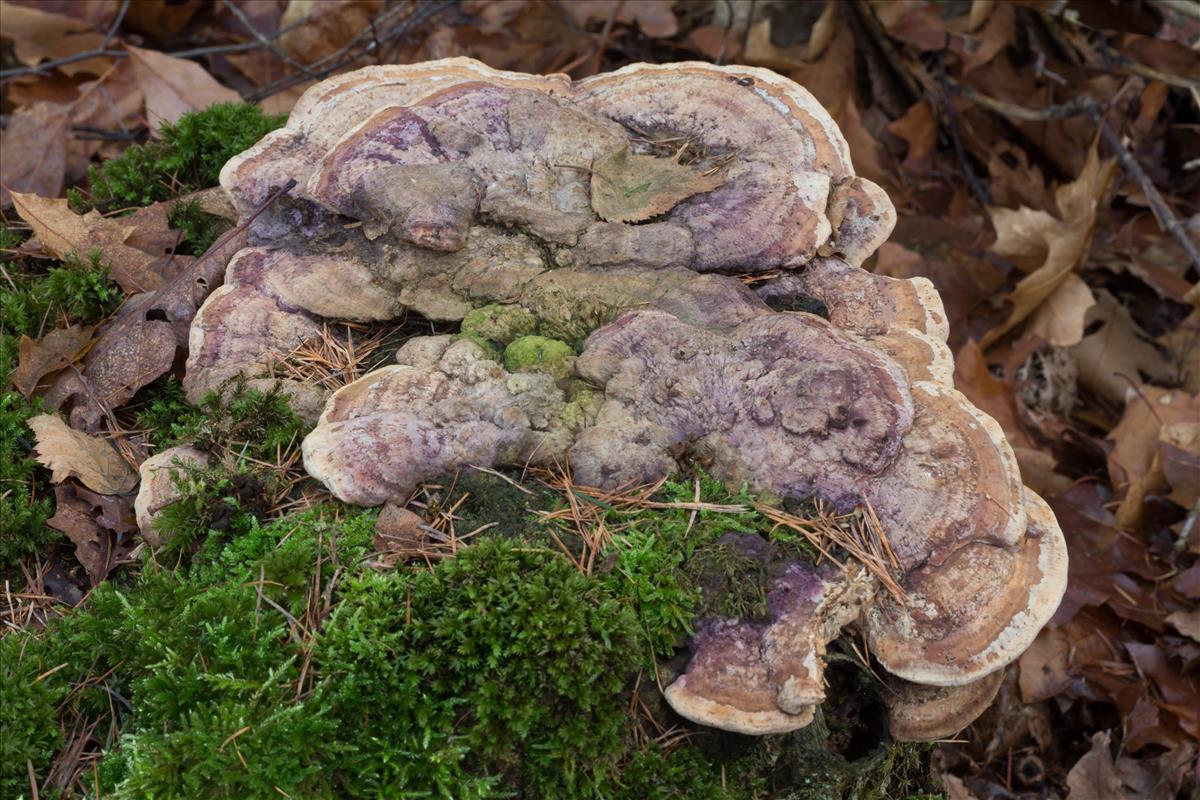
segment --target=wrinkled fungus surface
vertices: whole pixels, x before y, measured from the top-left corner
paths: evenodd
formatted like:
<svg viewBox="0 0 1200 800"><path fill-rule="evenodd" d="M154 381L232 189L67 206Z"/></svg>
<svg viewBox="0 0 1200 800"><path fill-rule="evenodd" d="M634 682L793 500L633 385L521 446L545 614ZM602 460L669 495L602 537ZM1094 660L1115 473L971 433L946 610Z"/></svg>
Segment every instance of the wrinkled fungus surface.
<svg viewBox="0 0 1200 800"><path fill-rule="evenodd" d="M583 80L499 72L465 58L424 64L367 68L319 82L300 99L287 124L226 165L221 182L243 215L291 179L299 186L252 222L249 240L192 324L185 389L193 399L235 374L266 381L271 362L319 332L326 321L384 322L410 315L461 323L460 334L412 338L388 365L329 395L321 386L284 382L298 407L320 420L304 443L305 467L341 499L363 505L404 502L419 483L458 467L570 463L578 484L607 488L652 481L700 463L716 478L748 486L766 500L819 498L843 509L869 502L894 553L904 599L881 589L861 566L771 564L765 619L713 616L697 621L690 665L665 690L675 711L696 722L747 733L783 732L807 725L824 696L824 648L846 630L859 628L892 682L893 733L908 740L946 736L967 724L990 702L999 672L1021 654L1056 608L1065 586L1066 559L1061 532L1046 504L1022 486L1015 458L998 425L954 390L945 312L929 281L888 279L860 268L892 231L895 210L880 188L854 175L846 142L825 110L801 87L767 70L702 64L638 65Z"/></svg>

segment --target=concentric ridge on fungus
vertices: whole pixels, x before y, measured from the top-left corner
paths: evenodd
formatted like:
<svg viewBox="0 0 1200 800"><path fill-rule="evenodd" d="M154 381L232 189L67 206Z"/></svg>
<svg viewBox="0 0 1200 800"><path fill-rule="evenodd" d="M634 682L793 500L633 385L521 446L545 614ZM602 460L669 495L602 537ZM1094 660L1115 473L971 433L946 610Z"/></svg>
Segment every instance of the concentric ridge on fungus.
<svg viewBox="0 0 1200 800"><path fill-rule="evenodd" d="M845 509L869 500L897 557L903 603L861 568L785 564L771 581L768 622L717 617L697 622L691 664L665 691L674 709L694 721L744 733L777 733L805 726L824 697L824 648L849 625L863 630L879 663L892 674L893 734L904 739L937 738L967 725L991 701L1001 670L1027 648L1062 599L1067 569L1062 534L1047 505L1021 484L1015 458L998 425L953 388L946 316L932 283L875 276L860 266L890 234L896 213L882 189L853 174L848 148L832 119L805 89L768 70L693 63L633 66L583 80L500 72L465 58L414 65L372 67L328 79L305 92L286 125L225 165L221 183L244 215L290 179L300 187L251 223L249 240L193 322L185 386L193 399L234 374L265 381L269 362L318 332L325 320L386 321L411 313L451 322L488 305L487 320L509 305L520 330L472 322L461 336L417 337L386 366L330 395L319 386L284 382L298 409L320 420L303 445L306 469L345 501L365 505L404 500L417 483L464 464L517 465L570 461L580 484L608 487L660 478L699 460L714 476L784 499L817 495ZM630 162L648 177L630 186L605 169ZM597 197L635 204L606 217ZM731 275L761 274L755 292ZM821 316L776 308L824 308Z"/></svg>

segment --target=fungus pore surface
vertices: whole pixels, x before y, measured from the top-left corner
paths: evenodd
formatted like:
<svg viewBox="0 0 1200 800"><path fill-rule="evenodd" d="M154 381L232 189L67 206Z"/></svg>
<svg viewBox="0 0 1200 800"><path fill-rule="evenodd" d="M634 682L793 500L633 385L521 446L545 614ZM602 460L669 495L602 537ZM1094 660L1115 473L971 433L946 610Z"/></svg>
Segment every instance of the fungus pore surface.
<svg viewBox="0 0 1200 800"><path fill-rule="evenodd" d="M605 488L650 482L700 463L718 479L748 486L768 502L817 497L842 509L869 504L895 554L900 597L854 563L772 564L766 620L713 617L697 621L690 664L665 690L674 710L695 722L755 735L793 730L807 724L824 696L823 659L827 645L850 627L863 631L879 664L892 674L893 732L898 738L929 739L965 727L990 701L1001 670L1025 650L1061 600L1067 570L1062 535L1048 506L1022 486L1015 458L998 425L953 388L946 315L929 281L891 279L861 269L895 225L895 211L882 189L853 174L848 147L832 119L805 89L768 70L693 63L633 66L579 81L496 71L467 58L366 68L315 84L299 101L286 125L225 165L220 181L243 216L290 180L298 185L249 224L249 239L192 323L185 387L193 401L231 376L273 381L272 364L334 321L381 322L413 316L462 325L459 334L410 338L395 361L334 392L295 380L282 382L300 412L318 420L303 446L305 468L346 503L404 503L419 482L465 465L571 464L577 484Z"/></svg>

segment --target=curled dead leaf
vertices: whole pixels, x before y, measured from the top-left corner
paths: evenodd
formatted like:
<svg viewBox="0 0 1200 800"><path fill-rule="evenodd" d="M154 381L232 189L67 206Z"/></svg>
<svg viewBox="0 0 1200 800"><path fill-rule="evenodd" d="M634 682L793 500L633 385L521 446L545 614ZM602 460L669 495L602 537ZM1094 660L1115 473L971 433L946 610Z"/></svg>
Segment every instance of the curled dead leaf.
<svg viewBox="0 0 1200 800"><path fill-rule="evenodd" d="M94 326L74 325L68 328L54 330L37 341L22 335L19 345L19 362L11 377L11 382L26 399L30 398L43 379L67 367L84 354L93 340Z"/></svg>
<svg viewBox="0 0 1200 800"><path fill-rule="evenodd" d="M131 549L122 535L136 529L129 499L93 493L84 488L69 482L55 486L56 514L46 522L49 526L64 533L74 545L76 558L85 569L93 585L98 585Z"/></svg>
<svg viewBox="0 0 1200 800"><path fill-rule="evenodd" d="M1125 792L1120 777L1116 771L1111 751L1111 739L1108 732L1100 732L1093 735L1092 748L1072 768L1067 777L1067 783L1070 788L1069 800L1125 800L1129 797Z"/></svg>
<svg viewBox="0 0 1200 800"><path fill-rule="evenodd" d="M1085 324L1090 327L1099 322L1101 326L1081 339L1079 343L1069 350L1075 362L1079 384L1117 406L1123 405L1129 387L1145 380L1165 380L1171 378L1172 368L1147 335L1135 322L1128 311L1108 292L1102 289L1095 292L1096 303L1085 315Z"/></svg>
<svg viewBox="0 0 1200 800"><path fill-rule="evenodd" d="M59 484L68 478L77 478L87 487L101 494L111 495L129 492L137 485L137 476L109 442L72 429L58 415L42 414L30 418L27 423L36 436L36 459L43 465L52 470L51 481Z"/></svg>
<svg viewBox="0 0 1200 800"><path fill-rule="evenodd" d="M16 192L28 192L53 196L62 192L68 155L67 136L69 131L70 107L59 103L39 102L28 107L16 109L11 116L4 131L4 154L0 161L0 205L7 206Z"/></svg>
<svg viewBox="0 0 1200 800"><path fill-rule="evenodd" d="M1019 209L994 208L989 211L998 237L993 250L1030 274L1020 281L1007 298L1014 306L1007 320L984 336L980 344L985 349L1029 317L1063 285L1082 262L1090 246L1098 203L1106 195L1117 165L1114 160L1100 161L1094 146L1086 164L1076 181L1059 187L1055 195L1062 218L1024 206ZM1070 319L1057 322L1052 331L1058 346L1070 346L1080 341L1084 331L1082 316L1073 312ZM1076 286L1073 307L1079 305L1082 294Z"/></svg>

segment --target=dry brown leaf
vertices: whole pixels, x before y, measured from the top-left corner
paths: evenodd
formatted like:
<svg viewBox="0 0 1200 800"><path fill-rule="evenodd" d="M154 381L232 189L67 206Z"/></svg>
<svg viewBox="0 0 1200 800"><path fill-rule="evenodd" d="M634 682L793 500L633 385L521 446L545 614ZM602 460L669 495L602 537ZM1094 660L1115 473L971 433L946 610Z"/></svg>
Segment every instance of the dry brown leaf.
<svg viewBox="0 0 1200 800"><path fill-rule="evenodd" d="M1015 33L1016 13L1011 3L996 4L994 8L991 0L975 0L972 7L968 27L972 30L976 30L976 24L985 12L987 16L986 26L977 34L976 47L961 54L963 60L962 75L965 76L974 70L990 62L1014 40ZM959 45L958 37L952 37L950 44L952 49ZM986 11L981 10L986 5Z"/></svg>
<svg viewBox="0 0 1200 800"><path fill-rule="evenodd" d="M425 521L411 510L389 503L384 506L376 521L376 535L373 542L375 549L380 555L380 564L391 566L420 556L429 540L429 535L421 528Z"/></svg>
<svg viewBox="0 0 1200 800"><path fill-rule="evenodd" d="M1194 394L1200 393L1200 309L1194 309L1191 314L1173 329L1156 341L1168 350L1173 369L1177 376L1176 382L1183 388ZM1194 302L1200 302L1200 284L1196 284L1191 293L1195 298Z"/></svg>
<svg viewBox="0 0 1200 800"><path fill-rule="evenodd" d="M85 486L101 494L120 494L131 491L137 484L137 476L109 442L72 429L58 415L42 414L29 419L27 423L36 436L36 459L43 465L52 470L51 481L58 484L71 477L78 478Z"/></svg>
<svg viewBox="0 0 1200 800"><path fill-rule="evenodd" d="M1195 609L1188 611L1177 611L1170 614L1166 617L1166 621L1172 625L1177 630L1195 641L1200 642L1200 609Z"/></svg>
<svg viewBox="0 0 1200 800"><path fill-rule="evenodd" d="M1082 337L1087 313L1097 302L1088 285L1076 274L1070 273L1032 313L1026 323L1025 334L1037 336L1054 347L1069 347L1079 343Z"/></svg>
<svg viewBox="0 0 1200 800"><path fill-rule="evenodd" d="M290 0L279 21L279 28L287 31L278 38L282 48L292 57L305 64L311 64L343 47L362 31L371 27L371 21L383 7L383 0Z"/></svg>
<svg viewBox="0 0 1200 800"><path fill-rule="evenodd" d="M1094 734L1092 748L1072 767L1066 779L1070 790L1067 800L1125 800L1129 797L1124 791L1121 779L1116 771L1110 749L1110 736L1107 731Z"/></svg>
<svg viewBox="0 0 1200 800"><path fill-rule="evenodd" d="M1019 658L1019 683L1021 698L1025 703L1034 703L1054 697L1069 687L1072 681L1070 670L1070 658L1071 642L1065 632L1060 629L1052 630L1047 628L1039 632L1033 644Z"/></svg>
<svg viewBox="0 0 1200 800"><path fill-rule="evenodd" d="M990 150L988 161L988 180L993 199L997 206L1027 206L1039 211L1053 207L1054 202L1053 193L1047 189L1041 168L1037 163L1031 163L1025 150L1011 142L999 141Z"/></svg>
<svg viewBox="0 0 1200 800"><path fill-rule="evenodd" d="M62 190L66 171L70 112L70 106L47 102L40 102L13 112L0 140L3 144L3 156L0 160L0 206L7 206L11 201L10 192L24 192L56 197Z"/></svg>
<svg viewBox="0 0 1200 800"><path fill-rule="evenodd" d="M140 389L171 369L178 350L186 349L191 323L198 307L219 283L229 260L235 252L247 245L246 222L223 235L202 257L182 265L179 271L157 291L132 297L124 303L115 319L106 325L86 358L81 374L63 373L44 397L49 407L58 408L73 399L70 415L71 425L83 430L97 430L104 415L104 409L117 407L125 403Z"/></svg>
<svg viewBox="0 0 1200 800"><path fill-rule="evenodd" d="M14 54L21 64L32 66L40 62L95 49L103 40L103 36L85 21L27 6L0 1L0 15L4 19L0 35L12 41ZM100 74L112 60L100 57L76 62L64 66L64 72L71 74L84 71Z"/></svg>
<svg viewBox="0 0 1200 800"><path fill-rule="evenodd" d="M1059 187L1055 195L1062 218L1026 207L1015 209L994 208L989 211L998 236L993 250L1031 274L1020 281L1007 299L1014 305L1007 320L984 336L980 344L985 349L1036 311L1067 279L1079 267L1089 248L1098 204L1108 191L1116 165L1115 160L1100 161L1094 146L1077 181ZM1058 330L1060 340L1070 347L1083 337L1083 324Z"/></svg>
<svg viewBox="0 0 1200 800"><path fill-rule="evenodd" d="M1200 420L1200 408L1198 408L1196 417L1191 421L1163 425L1159 435L1159 459L1166 480L1173 490L1168 499L1185 508L1190 509L1200 502Z"/></svg>
<svg viewBox="0 0 1200 800"><path fill-rule="evenodd" d="M136 527L130 499L96 494L71 482L55 486L56 514L47 521L48 525L66 534L75 546L75 557L85 569L94 585L105 579L113 567L128 553L129 545L120 543L119 534L132 532Z"/></svg>
<svg viewBox="0 0 1200 800"><path fill-rule="evenodd" d="M1090 326L1097 322L1104 323L1100 328L1085 337L1069 351L1076 364L1079 384L1117 406L1124 405L1126 393L1130 386L1142 382L1142 375L1151 380L1168 380L1172 374L1171 368L1157 348L1151 344L1148 335L1138 327L1126 309L1104 289L1095 292L1096 303L1085 316L1085 325Z"/></svg>
<svg viewBox="0 0 1200 800"><path fill-rule="evenodd" d="M1142 386L1130 397L1121 420L1106 438L1114 444L1108 455L1108 470L1116 496L1123 499L1116 512L1117 524L1128 528L1133 527L1140 517L1145 496L1162 489L1166 482L1160 451L1160 441L1163 429L1179 424L1190 424L1200 417L1200 397L1193 397L1181 391L1163 389L1153 386Z"/></svg>
<svg viewBox="0 0 1200 800"><path fill-rule="evenodd" d="M94 326L74 325L64 329L55 329L37 341L22 335L19 345L19 361L11 376L11 382L28 400L43 379L65 368L76 361L87 349L93 340Z"/></svg>
<svg viewBox="0 0 1200 800"><path fill-rule="evenodd" d="M926 100L921 100L912 106L905 115L890 124L887 130L908 142L908 150L903 163L904 170L918 175L926 170L927 166L924 162L933 151L936 145L937 125L931 104Z"/></svg>
<svg viewBox="0 0 1200 800"><path fill-rule="evenodd" d="M67 200L13 192L13 201L16 211L31 227L45 248L60 259L72 253L86 254L93 249L99 249L103 261L111 267L113 277L126 293L151 291L162 285L162 278L153 268L161 253L154 255L124 244L130 233L130 224L124 220L103 218L95 209L82 216L70 211Z"/></svg>
<svg viewBox="0 0 1200 800"><path fill-rule="evenodd" d="M694 169L667 158L631 154L627 147L623 147L594 162L591 180L591 205L602 219L609 222L635 222L642 221L666 212L688 197L713 190L723 183L725 177L720 173L705 175Z"/></svg>
<svg viewBox="0 0 1200 800"><path fill-rule="evenodd" d="M1015 395L1012 389L992 375L988 368L987 362L977 343L970 341L955 354L955 387L970 399L972 403L995 419L1001 426L1008 440L1014 447L1033 448L1033 443L1018 420Z"/></svg>
<svg viewBox="0 0 1200 800"><path fill-rule="evenodd" d="M238 93L220 84L197 63L158 52L139 48L126 44L125 48L130 54L138 81L145 95L147 114L152 132L156 133L162 124L176 122L185 112L202 109L216 103L241 101Z"/></svg>
<svg viewBox="0 0 1200 800"><path fill-rule="evenodd" d="M1045 450L1014 446L1013 450L1017 460L1023 483L1042 497L1061 496L1070 490L1074 484L1074 480L1054 470L1058 464L1053 454Z"/></svg>
<svg viewBox="0 0 1200 800"><path fill-rule="evenodd" d="M574 0L562 5L579 27L586 27L589 22L604 24L611 18L616 22L628 25L636 25L646 35L653 38L662 38L674 36L678 31L678 21L673 12L674 0L641 0L637 2L621 2L621 0Z"/></svg>

